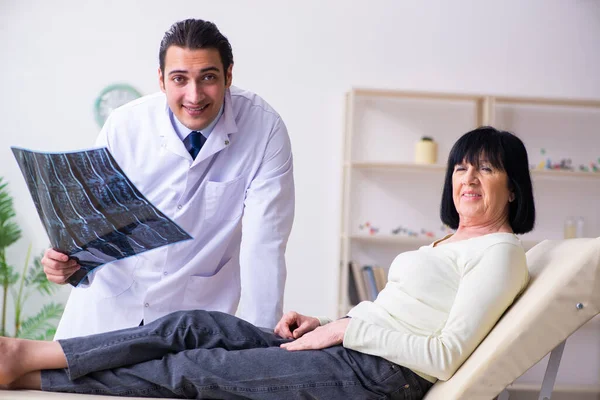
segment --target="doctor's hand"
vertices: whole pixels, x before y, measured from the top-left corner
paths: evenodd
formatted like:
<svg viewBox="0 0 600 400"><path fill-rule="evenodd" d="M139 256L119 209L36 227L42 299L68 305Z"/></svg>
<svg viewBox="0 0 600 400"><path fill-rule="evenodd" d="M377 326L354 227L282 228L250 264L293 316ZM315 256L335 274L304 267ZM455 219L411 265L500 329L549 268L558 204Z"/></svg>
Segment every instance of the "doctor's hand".
<svg viewBox="0 0 600 400"><path fill-rule="evenodd" d="M49 281L58 284L66 284L69 277L78 270L81 269L77 262L66 255L50 248L46 250L42 259L41 258L41 263L44 267L44 271Z"/></svg>
<svg viewBox="0 0 600 400"><path fill-rule="evenodd" d="M292 311L283 315L283 316L277 324L274 330L274 333L285 339L296 339L308 332L312 331L320 325L319 319L313 317L305 316L296 312Z"/></svg>
<svg viewBox="0 0 600 400"><path fill-rule="evenodd" d="M303 350L312 350L323 349L343 343L344 335L351 318L343 318L319 327L304 335L300 338L292 342L285 343L279 346L290 351Z"/></svg>

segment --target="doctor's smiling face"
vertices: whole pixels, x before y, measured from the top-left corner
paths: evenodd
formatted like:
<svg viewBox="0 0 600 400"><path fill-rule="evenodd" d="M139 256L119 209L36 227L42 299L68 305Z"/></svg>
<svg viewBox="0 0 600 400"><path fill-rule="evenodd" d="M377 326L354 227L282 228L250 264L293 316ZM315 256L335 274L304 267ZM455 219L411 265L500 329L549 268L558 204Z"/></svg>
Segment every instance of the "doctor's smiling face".
<svg viewBox="0 0 600 400"><path fill-rule="evenodd" d="M191 49L173 45L166 50L164 61L164 68L159 68L158 73L161 90L166 94L168 105L178 120L185 126L192 130L200 131L208 126L216 118L223 103L226 89L230 87L232 79L232 64L225 70L218 49L211 48Z"/></svg>

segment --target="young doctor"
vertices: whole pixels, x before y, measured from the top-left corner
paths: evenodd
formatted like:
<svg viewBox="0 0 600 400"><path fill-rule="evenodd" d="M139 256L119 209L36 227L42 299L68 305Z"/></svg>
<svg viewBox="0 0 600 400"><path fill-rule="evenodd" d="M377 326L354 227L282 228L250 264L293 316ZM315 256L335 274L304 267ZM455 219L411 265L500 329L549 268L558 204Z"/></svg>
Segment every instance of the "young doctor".
<svg viewBox="0 0 600 400"><path fill-rule="evenodd" d="M97 146L106 146L133 183L150 201L191 235L193 239L117 261L90 274L85 282L72 290L55 337L60 339L115 330L151 322L176 310L205 309L235 314L241 299L239 316L258 326L273 328L281 316L286 270L284 255L294 215L294 188L291 147L286 127L277 112L256 94L232 86L233 57L230 44L213 23L201 20L189 19L173 24L160 43L158 76L161 92L144 97L115 110L107 120L96 142ZM62 284L79 268L75 261L49 248L42 261L49 281Z"/></svg>

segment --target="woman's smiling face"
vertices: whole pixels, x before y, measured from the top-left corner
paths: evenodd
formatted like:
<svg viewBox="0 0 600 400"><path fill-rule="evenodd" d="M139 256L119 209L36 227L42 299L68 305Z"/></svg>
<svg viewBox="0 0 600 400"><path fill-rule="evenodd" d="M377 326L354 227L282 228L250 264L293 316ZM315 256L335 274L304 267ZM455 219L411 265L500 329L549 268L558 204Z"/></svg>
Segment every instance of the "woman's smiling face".
<svg viewBox="0 0 600 400"><path fill-rule="evenodd" d="M453 197L454 204L459 216L459 225L470 226L483 226L507 221L509 216L509 202L514 199L514 195L509 188L508 176L504 170L495 167L483 156L477 166L464 161L455 165L452 177Z"/></svg>

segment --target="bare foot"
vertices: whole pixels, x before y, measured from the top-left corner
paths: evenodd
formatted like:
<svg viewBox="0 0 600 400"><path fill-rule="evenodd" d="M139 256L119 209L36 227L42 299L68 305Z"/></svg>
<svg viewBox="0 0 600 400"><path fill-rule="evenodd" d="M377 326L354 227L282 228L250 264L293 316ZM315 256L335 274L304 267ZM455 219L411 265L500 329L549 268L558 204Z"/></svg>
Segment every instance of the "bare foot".
<svg viewBox="0 0 600 400"><path fill-rule="evenodd" d="M0 390L15 390L22 389L37 390L41 390L41 372L39 371L32 372L26 373L18 378L12 382L8 384L0 384Z"/></svg>
<svg viewBox="0 0 600 400"><path fill-rule="evenodd" d="M0 337L0 384L2 389L4 385L7 385L14 381L28 371L23 368L20 362L20 349L23 341L21 339L17 339L4 337Z"/></svg>
<svg viewBox="0 0 600 400"><path fill-rule="evenodd" d="M15 383L11 383L9 384L0 384L0 390L12 390L17 389L14 384Z"/></svg>

